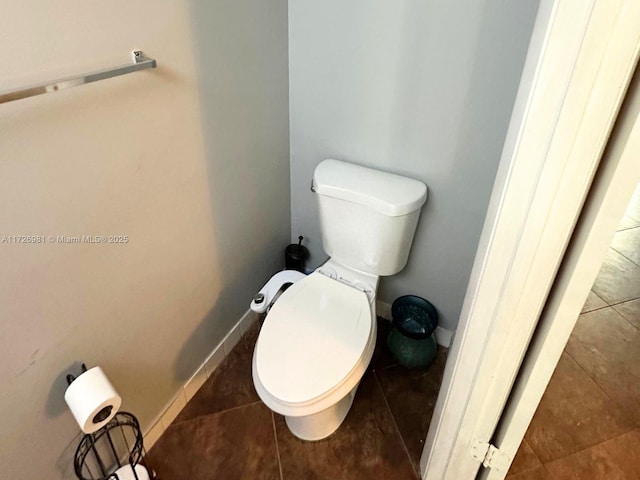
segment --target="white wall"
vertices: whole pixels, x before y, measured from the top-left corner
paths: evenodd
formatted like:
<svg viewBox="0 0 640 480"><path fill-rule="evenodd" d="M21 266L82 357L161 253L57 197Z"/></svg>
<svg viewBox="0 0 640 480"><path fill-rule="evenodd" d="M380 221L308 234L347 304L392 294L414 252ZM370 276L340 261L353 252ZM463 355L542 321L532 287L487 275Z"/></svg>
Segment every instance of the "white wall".
<svg viewBox="0 0 640 480"><path fill-rule="evenodd" d="M389 304L400 295L414 293L433 301L440 313L442 327L455 329L487 206L534 20L538 1L512 2L505 0L427 1L422 0L372 1L307 0L289 3L290 117L292 239L305 234L312 256L309 266L314 267L326 258L322 250L315 200L309 189L314 167L325 158L343 159L420 179L429 186L429 199L424 207L407 268L395 277L383 279L378 297Z"/></svg>
<svg viewBox="0 0 640 480"><path fill-rule="evenodd" d="M128 235L126 245L46 244L33 245L0 243L0 477L19 480L74 478L71 461L78 428L63 402L66 372L79 369L79 361L103 367L125 400L123 407L135 413L146 426L247 308L253 293L282 262L282 250L289 238L289 186L287 50L287 1L263 2L256 0L197 2L108 1L12 2L0 1L0 25L0 90L128 62L130 50L139 48L158 60L159 68L48 95L0 105L0 238L4 235Z"/></svg>

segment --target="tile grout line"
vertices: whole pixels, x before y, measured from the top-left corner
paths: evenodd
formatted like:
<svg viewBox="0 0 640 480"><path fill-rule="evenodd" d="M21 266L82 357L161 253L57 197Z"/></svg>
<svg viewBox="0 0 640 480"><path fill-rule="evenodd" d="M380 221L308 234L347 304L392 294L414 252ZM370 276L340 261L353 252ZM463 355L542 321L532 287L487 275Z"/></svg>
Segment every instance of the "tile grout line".
<svg viewBox="0 0 640 480"><path fill-rule="evenodd" d="M593 283L589 291L589 293L592 293L606 305L608 305L608 304L601 296L597 294L597 292L593 290ZM595 283L595 280L594 281Z"/></svg>
<svg viewBox="0 0 640 480"><path fill-rule="evenodd" d="M639 327L629 320L623 315L619 312L613 307L611 307L620 317L632 327L636 330L640 331L640 327Z"/></svg>
<svg viewBox="0 0 640 480"><path fill-rule="evenodd" d="M596 307L591 310L585 311L580 310L579 316L585 314L590 313L593 311L599 310L606 307L610 306L606 300L605 300L593 290L593 285L592 285L589 291L589 295L591 293L604 303L604 305L600 307ZM584 307L587 303L587 299L585 299L585 303L583 305L582 309L584 309ZM595 284L595 279L594 282Z"/></svg>
<svg viewBox="0 0 640 480"><path fill-rule="evenodd" d="M623 319L635 329L640 331L640 327L636 325L628 319L614 307L633 301L640 300L640 297L631 299L626 300L612 304L608 304L605 306L597 308L587 311L579 313L579 316L588 314L602 310L607 308L611 308L618 315Z"/></svg>
<svg viewBox="0 0 640 480"><path fill-rule="evenodd" d="M622 411L626 420L630 421L631 429L621 434L623 435L639 427L636 423L634 419L628 416L625 408L623 408L619 401L611 397L597 381L596 379L592 377L589 373L565 348L564 352L580 369L597 387L603 394L607 398ZM618 434L617 436L611 438L617 438ZM584 447L587 448L592 448L590 447ZM604 441L611 440L609 439Z"/></svg>
<svg viewBox="0 0 640 480"><path fill-rule="evenodd" d="M276 452L279 470L280 478L280 480L283 480L283 472L282 468L279 448L279 444L277 436L274 413L273 411L270 411L271 415L274 438L276 448Z"/></svg>
<svg viewBox="0 0 640 480"><path fill-rule="evenodd" d="M407 447L403 436L400 430L389 404L383 389L380 383L377 375L375 371L373 371L374 377L379 390L382 395L383 399L391 417L397 433L400 439L400 442L411 465L414 472L417 474L417 478L420 479L421 477L419 470L419 466L417 470L415 465Z"/></svg>
<svg viewBox="0 0 640 480"><path fill-rule="evenodd" d="M640 299L640 297L633 297L635 298L631 298L619 301L609 304L607 304L607 306L612 307L618 306L622 304L634 301Z"/></svg>
<svg viewBox="0 0 640 480"><path fill-rule="evenodd" d="M371 371L383 370L387 370L397 366L400 365L398 362L396 362L391 364L380 366L373 367L372 366Z"/></svg>
<svg viewBox="0 0 640 480"><path fill-rule="evenodd" d="M546 465L557 460L563 459L582 451L589 449L623 435L625 435L638 428L635 421L631 418L627 416L626 411L622 407L618 401L610 397L607 393L601 386L583 367L566 349L562 352L565 354L573 361L589 380L594 383L601 393L622 411L626 420L629 421L630 429L601 442L587 446L582 449L559 458L550 460L543 463L538 453L535 449L533 445L529 444L533 452L538 458L547 471Z"/></svg>
<svg viewBox="0 0 640 480"><path fill-rule="evenodd" d="M563 460L569 457L574 456L580 453L599 446L619 438L632 432L639 429L638 427L634 427L632 430L622 433L611 438L593 445L586 447L582 449L559 458L551 460L543 464L543 466L548 473L550 474L546 466L557 461Z"/></svg>
<svg viewBox="0 0 640 480"><path fill-rule="evenodd" d="M634 265L638 267L640 267L635 261L628 257L623 253L618 250L612 246L609 247ZM637 226L636 228L638 228Z"/></svg>
<svg viewBox="0 0 640 480"><path fill-rule="evenodd" d="M554 478L550 473L546 467L544 463L540 462L540 465L525 469L525 470L518 471L517 473L511 473L507 472L507 474L505 478L507 479L512 476L519 476L523 474L528 474L534 472L539 469L542 468L547 473L548 477L550 480L554 480ZM561 457L564 458L566 457Z"/></svg>
<svg viewBox="0 0 640 480"><path fill-rule="evenodd" d="M514 455L511 465L509 468L510 471L513 464L513 460L515 460L515 457L522 447L522 445L526 443L538 462L539 465L530 469L524 470L526 471L531 470L534 468L539 468L539 466L544 466L544 462L543 462L538 454L534 449L532 445L528 442L526 438L526 434L528 432L528 428L526 432L525 431L525 436L524 436L518 449ZM510 474L508 470L507 475ZM523 472L517 472L518 474Z"/></svg>
<svg viewBox="0 0 640 480"><path fill-rule="evenodd" d="M554 480L556 477L553 475L551 473L546 466L546 464L542 463L542 467L543 469L547 474L551 480ZM567 457L562 457L565 458Z"/></svg>
<svg viewBox="0 0 640 480"><path fill-rule="evenodd" d="M608 306L610 307L622 318L633 327L637 330L640 330L640 328L628 319L627 319L625 315L618 311L615 307L620 305L638 300L640 300L640 297L636 298L635 298L616 303Z"/></svg>
<svg viewBox="0 0 640 480"><path fill-rule="evenodd" d="M228 408L223 410L219 410L214 412L209 413L195 416L195 417L183 420L177 421L174 420L169 426L171 426L185 423L207 417L229 412L261 403L262 401L258 400L249 403Z"/></svg>
<svg viewBox="0 0 640 480"><path fill-rule="evenodd" d="M612 249L625 258L635 265L640 266L639 264L620 251L612 245L610 245L611 250ZM640 229L640 226L634 226L636 227L631 227L620 231L627 231L636 229ZM618 233L619 231L616 231L614 235ZM614 239L613 241L612 239L612 244L613 244Z"/></svg>
<svg viewBox="0 0 640 480"><path fill-rule="evenodd" d="M590 310L580 312L579 315L582 315L594 312L607 308L612 307L612 306L607 304L606 305L599 307L594 308Z"/></svg>

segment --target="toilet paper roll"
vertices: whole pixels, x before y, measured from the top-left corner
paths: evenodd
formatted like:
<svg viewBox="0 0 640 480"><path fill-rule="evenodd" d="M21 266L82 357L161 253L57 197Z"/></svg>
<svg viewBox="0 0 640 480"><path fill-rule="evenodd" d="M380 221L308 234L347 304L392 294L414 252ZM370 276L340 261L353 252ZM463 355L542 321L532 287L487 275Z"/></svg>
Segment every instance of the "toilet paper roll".
<svg viewBox="0 0 640 480"><path fill-rule="evenodd" d="M121 480L136 480L136 478L139 480L150 480L148 472L144 466L139 464L135 466L135 475L134 472L134 468L131 467L131 465L126 465L120 468L113 473L110 478Z"/></svg>
<svg viewBox="0 0 640 480"><path fill-rule="evenodd" d="M100 367L95 367L83 373L72 382L67 389L64 396L66 402L82 431L87 434L94 433L110 421L117 412L121 404L121 398L115 390Z"/></svg>

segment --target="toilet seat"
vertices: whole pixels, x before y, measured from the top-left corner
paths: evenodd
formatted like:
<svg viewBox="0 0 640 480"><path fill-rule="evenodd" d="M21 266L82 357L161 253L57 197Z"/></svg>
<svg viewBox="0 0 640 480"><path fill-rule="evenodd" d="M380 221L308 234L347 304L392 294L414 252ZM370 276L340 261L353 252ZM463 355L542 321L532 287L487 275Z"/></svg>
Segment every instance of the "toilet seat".
<svg viewBox="0 0 640 480"><path fill-rule="evenodd" d="M328 277L318 272L313 273L289 287L272 307L261 330L254 353L254 374L258 376L260 386L268 393L270 398L286 405L305 404L320 399L333 391L350 377L361 363L364 355L370 357L372 344L371 338L375 331L370 304L367 296L364 292Z"/></svg>

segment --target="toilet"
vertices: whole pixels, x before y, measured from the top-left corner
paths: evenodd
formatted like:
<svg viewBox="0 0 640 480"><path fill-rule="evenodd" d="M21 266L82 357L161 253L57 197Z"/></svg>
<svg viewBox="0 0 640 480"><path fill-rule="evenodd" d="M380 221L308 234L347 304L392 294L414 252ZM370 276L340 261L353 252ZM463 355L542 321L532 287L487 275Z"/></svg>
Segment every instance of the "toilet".
<svg viewBox="0 0 640 480"><path fill-rule="evenodd" d="M421 207L426 201L427 187L420 181L329 158L315 168L312 184L318 203L323 247L330 259L307 276L302 275L276 298L267 314L257 340L252 361L253 382L258 395L270 409L284 416L289 430L300 439L314 441L327 437L337 430L344 420L352 404L360 381L371 359L377 341L375 302L379 276L395 275L406 266Z"/></svg>

